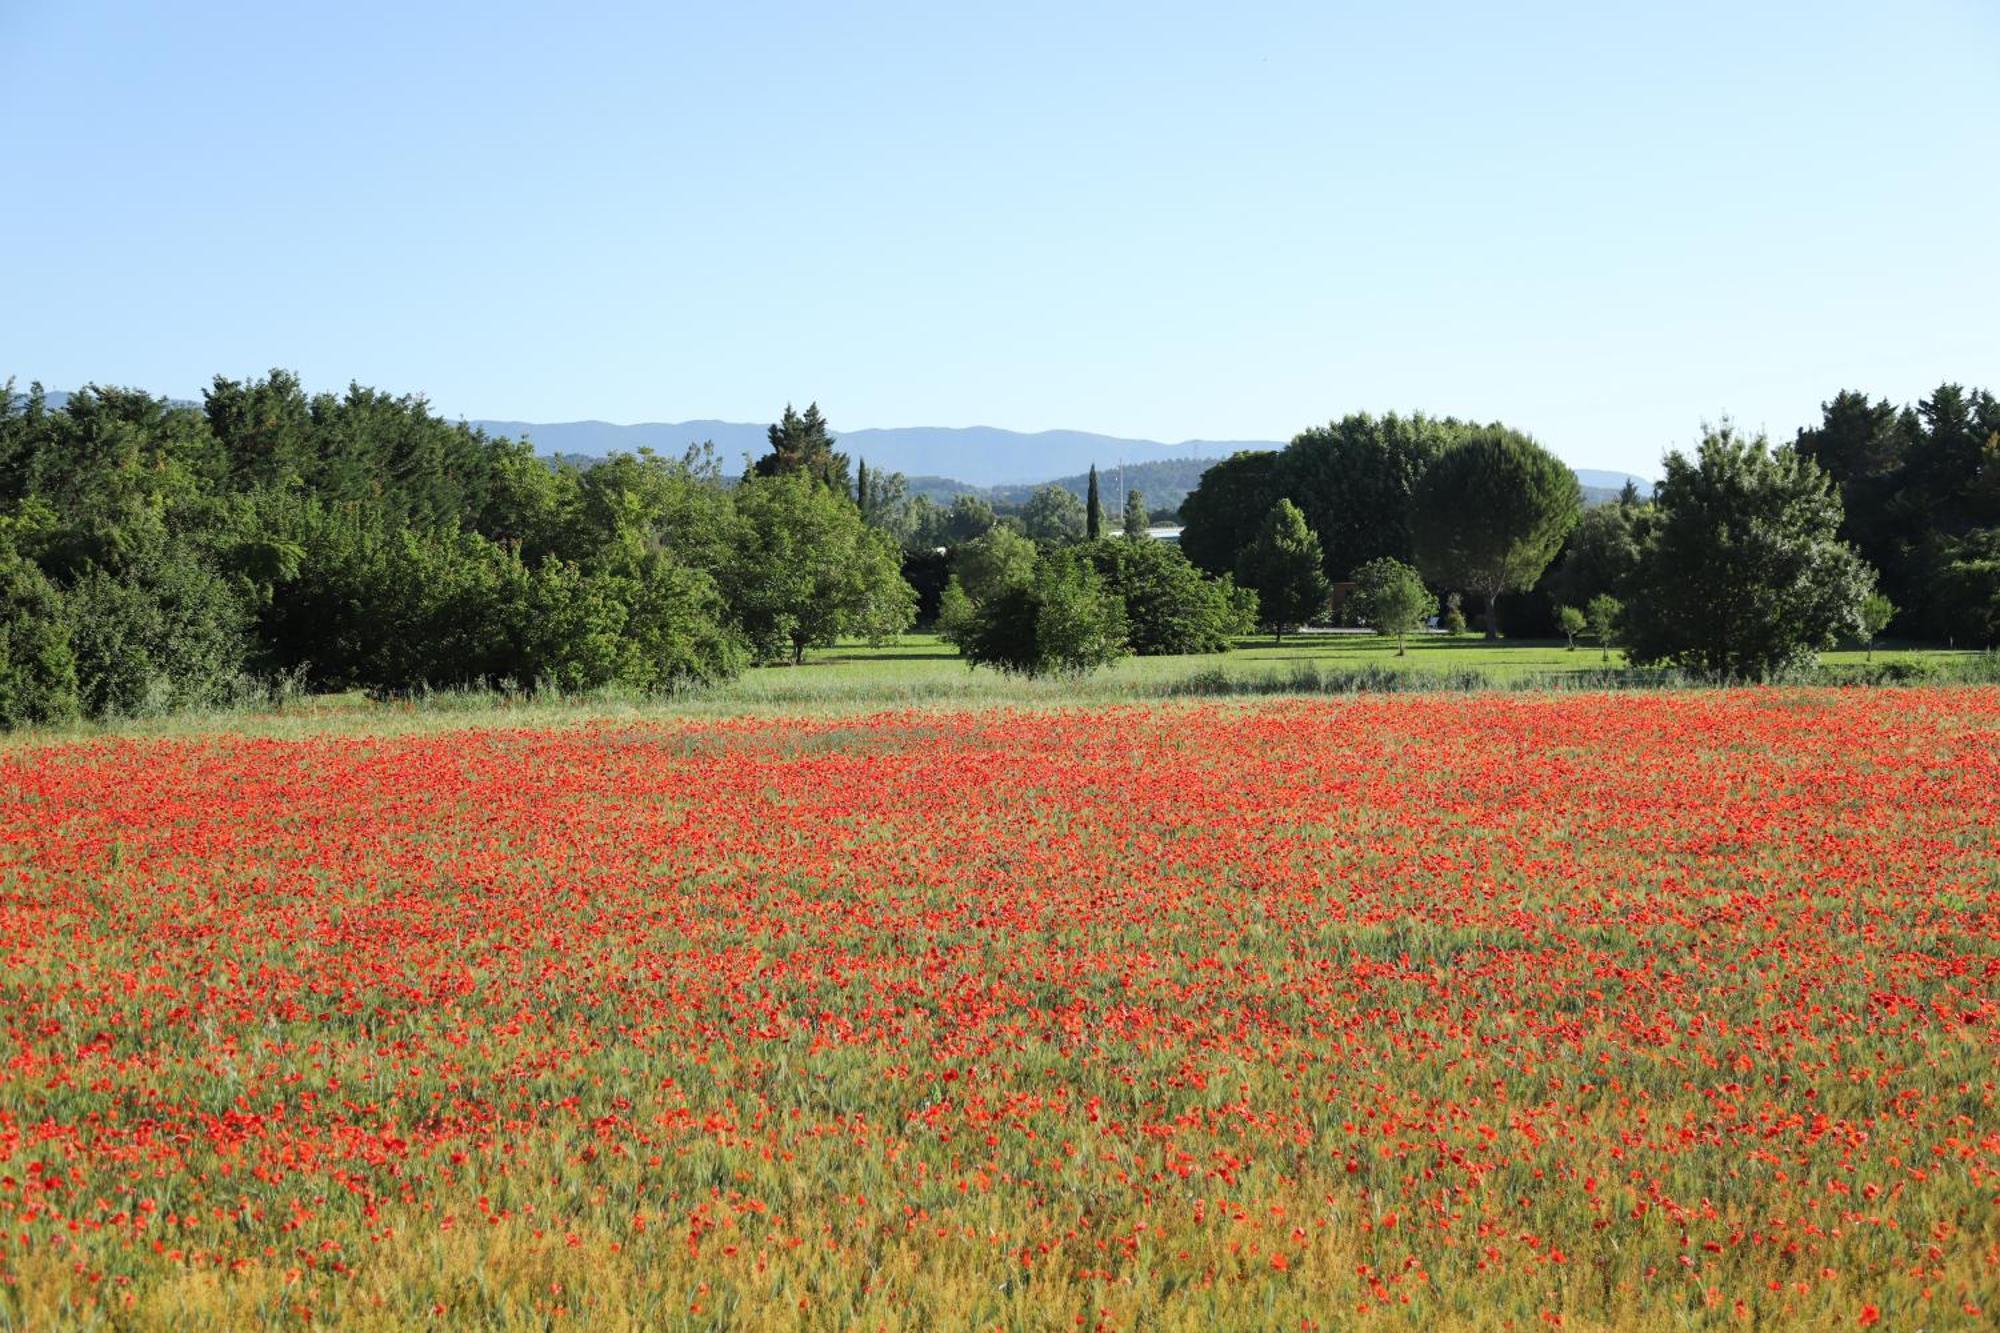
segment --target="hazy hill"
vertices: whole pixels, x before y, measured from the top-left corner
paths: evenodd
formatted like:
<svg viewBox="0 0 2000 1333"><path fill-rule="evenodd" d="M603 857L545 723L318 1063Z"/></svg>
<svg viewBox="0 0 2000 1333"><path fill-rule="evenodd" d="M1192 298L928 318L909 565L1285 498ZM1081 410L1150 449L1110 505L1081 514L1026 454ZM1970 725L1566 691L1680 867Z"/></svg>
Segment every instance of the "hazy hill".
<svg viewBox="0 0 2000 1333"><path fill-rule="evenodd" d="M837 431L840 450L872 467L902 472L911 477L948 478L972 488L1038 484L1053 478L1084 474L1094 462L1101 471L1115 467L1121 458L1129 464L1191 458L1215 460L1242 448L1281 448L1272 441L1187 441L1173 444L1063 430L1026 433L987 427L912 427ZM766 451L765 425L707 420L619 425L598 421L557 423L481 420L472 423L491 433L530 438L541 452L598 456L648 445L663 453L678 453L689 444L711 441L732 468L745 455L758 456Z"/></svg>
<svg viewBox="0 0 2000 1333"><path fill-rule="evenodd" d="M1098 466L1107 511L1119 506L1118 469L1123 461L1126 486L1143 490L1150 508L1176 507L1211 463L1240 449L1280 449L1277 441L1186 441L1175 444L1073 431L1017 432L991 427L913 427L837 432L839 447L857 461L907 475L910 491L946 503L953 495L971 493L994 502L1019 503L1036 486L1053 482L1083 496L1090 465ZM490 433L530 438L542 453L592 457L649 446L662 453L678 453L690 444L713 441L729 469L766 451L765 425L711 420L620 425L597 421L558 423L482 420L473 422ZM1614 499L1628 474L1592 469L1577 469L1588 503ZM1642 494L1650 493L1651 482L1635 477Z"/></svg>

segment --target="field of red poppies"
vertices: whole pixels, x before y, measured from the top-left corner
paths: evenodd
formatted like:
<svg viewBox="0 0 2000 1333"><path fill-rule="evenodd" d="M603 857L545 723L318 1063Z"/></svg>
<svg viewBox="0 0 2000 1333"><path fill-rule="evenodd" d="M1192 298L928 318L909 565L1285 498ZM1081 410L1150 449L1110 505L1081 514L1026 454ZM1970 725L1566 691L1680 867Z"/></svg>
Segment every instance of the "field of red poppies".
<svg viewBox="0 0 2000 1333"><path fill-rule="evenodd" d="M1344 701L651 723L360 738L111 740L0 751L0 1324L690 1327L1345 1327L1991 1326L2000 1289L2000 690L1402 696Z"/></svg>

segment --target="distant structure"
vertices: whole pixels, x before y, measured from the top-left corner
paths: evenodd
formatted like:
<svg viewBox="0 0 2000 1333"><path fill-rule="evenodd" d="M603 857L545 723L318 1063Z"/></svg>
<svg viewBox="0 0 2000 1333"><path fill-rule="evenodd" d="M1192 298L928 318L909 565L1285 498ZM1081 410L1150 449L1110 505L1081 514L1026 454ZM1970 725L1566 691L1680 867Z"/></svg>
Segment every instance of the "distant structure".
<svg viewBox="0 0 2000 1333"><path fill-rule="evenodd" d="M1147 537L1151 540L1165 542L1178 545L1184 528L1179 525L1159 525L1147 527Z"/></svg>

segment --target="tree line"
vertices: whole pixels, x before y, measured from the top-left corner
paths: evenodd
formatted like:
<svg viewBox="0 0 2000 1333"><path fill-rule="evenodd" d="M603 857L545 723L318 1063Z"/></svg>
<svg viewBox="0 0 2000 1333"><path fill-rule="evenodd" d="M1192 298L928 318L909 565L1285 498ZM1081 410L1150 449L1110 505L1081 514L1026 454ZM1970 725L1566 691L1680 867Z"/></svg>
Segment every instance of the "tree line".
<svg viewBox="0 0 2000 1333"><path fill-rule="evenodd" d="M1778 448L1725 424L1708 429L1692 455L1670 450L1651 498L1629 484L1615 503L1584 508L1573 472L1519 430L1446 418L1356 415L1300 433L1283 451L1243 451L1211 467L1182 506L1182 547L1204 571L1231 572L1258 593L1274 628L1329 614L1329 592L1350 592L1344 611L1400 635L1436 616L1449 628L1476 606L1490 638L1506 623L1536 635L1616 634L1630 659L1732 678L1762 679L1800 665L1846 636L1869 641L1888 627L1915 638L1985 646L2000 640L2000 405L1991 393L1947 384L1911 409L1844 392L1823 405L1822 421Z"/></svg>
<svg viewBox="0 0 2000 1333"><path fill-rule="evenodd" d="M575 691L615 686L650 693L728 677L750 662L797 660L808 647L850 635L882 641L911 627L918 608L895 537L870 523L830 469L824 421L789 409L770 431L770 452L733 484L706 446L671 459L642 451L583 467L547 464L527 445L439 419L422 400L352 385L345 394L306 394L293 374L280 371L248 382L217 378L196 407L125 389L86 389L52 410L40 390L0 398L0 726L158 711L250 698L279 681L304 691L358 689L385 695L428 687L500 685Z"/></svg>
<svg viewBox="0 0 2000 1333"><path fill-rule="evenodd" d="M279 370L254 380L217 378L193 406L126 389L89 388L54 408L38 388L0 393L0 726L211 705L285 690L397 692L464 686L660 692L727 678L752 663L791 662L842 637L881 642L928 620L974 664L1030 673L1085 671L1126 654L1217 652L1260 625L1282 634L1328 615L1337 586L1349 613L1399 636L1435 617L1451 628L1476 607L1488 630L1617 634L1630 656L1730 676L1766 676L1861 628L1991 644L2000 627L2000 412L1990 394L1947 387L1910 410L1844 393L1825 405L1824 421L1779 450L1721 427L1690 457L1670 453L1658 493L1584 510L1573 473L1518 430L1445 418L1355 415L1302 433L1283 451L1241 453L1210 467L1184 503L1181 545L1149 541L1143 494L1106 516L1094 468L1084 495L1044 485L1011 514L970 495L941 506L840 452L816 404L771 424L766 453L732 476L707 445L670 458L644 450L583 463L541 459L529 445L438 418L421 398L365 388L307 395L294 374Z"/></svg>

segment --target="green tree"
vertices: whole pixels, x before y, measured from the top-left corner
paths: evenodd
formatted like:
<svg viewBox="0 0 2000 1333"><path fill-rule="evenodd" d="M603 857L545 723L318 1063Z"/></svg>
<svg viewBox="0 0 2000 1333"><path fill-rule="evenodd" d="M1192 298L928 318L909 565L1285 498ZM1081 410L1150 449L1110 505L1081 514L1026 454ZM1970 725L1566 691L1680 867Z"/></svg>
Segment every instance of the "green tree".
<svg viewBox="0 0 2000 1333"><path fill-rule="evenodd" d="M1149 524L1143 494L1140 490L1134 488L1127 491L1122 520L1123 534L1127 539L1144 540L1148 537Z"/></svg>
<svg viewBox="0 0 2000 1333"><path fill-rule="evenodd" d="M1255 628L1255 601L1226 574L1219 579L1205 578L1172 543L1145 541L1117 541L1090 544L1085 556L1107 587L1123 603L1128 641L1134 653L1141 656L1227 652L1234 638Z"/></svg>
<svg viewBox="0 0 2000 1333"><path fill-rule="evenodd" d="M1070 551L1056 551L1045 558L1039 577L1031 585L1012 587L980 607L961 648L970 665L987 665L1011 674L1081 676L1128 653L1126 620L1120 599L1106 587L1093 568Z"/></svg>
<svg viewBox="0 0 2000 1333"><path fill-rule="evenodd" d="M966 647L977 622L978 606L966 592L958 576L954 573L948 580L939 598L936 625L937 632L944 641L963 651Z"/></svg>
<svg viewBox="0 0 2000 1333"><path fill-rule="evenodd" d="M1473 428L1455 419L1390 413L1382 418L1360 413L1298 434L1282 453L1279 465L1279 493L1295 500L1323 545L1328 578L1343 579L1368 561L1385 556L1408 562L1413 559L1416 487L1433 462Z"/></svg>
<svg viewBox="0 0 2000 1333"><path fill-rule="evenodd" d="M1417 570L1392 557L1381 557L1364 564L1355 571L1354 608L1361 621L1381 635L1396 638L1398 656L1405 656L1407 635L1418 630L1439 610L1436 597L1426 586Z"/></svg>
<svg viewBox="0 0 2000 1333"><path fill-rule="evenodd" d="M1567 539L1562 553L1547 573L1543 584L1558 603L1582 607L1599 594L1616 595L1630 577L1638 562L1637 524L1646 507L1636 501L1632 504L1601 504L1585 509Z"/></svg>
<svg viewBox="0 0 2000 1333"><path fill-rule="evenodd" d="M1877 640L1896 614L1896 608L1888 597L1878 591L1871 593L1863 599L1860 607L1859 618L1862 636L1866 645L1867 660L1871 661Z"/></svg>
<svg viewBox="0 0 2000 1333"><path fill-rule="evenodd" d="M1933 595L1938 621L1945 626L1953 641L1966 641L1987 647L2000 642L2000 528L1986 528L1943 544L1938 561L1937 585Z"/></svg>
<svg viewBox="0 0 2000 1333"><path fill-rule="evenodd" d="M1028 536L1041 542L1058 542L1084 537L1087 527L1084 506L1073 493L1061 486L1051 484L1037 488L1030 496L1023 510L1022 521Z"/></svg>
<svg viewBox="0 0 2000 1333"><path fill-rule="evenodd" d="M915 516L910 500L906 478L899 472L884 472L880 469L869 470L864 463L857 474L857 500L864 522L888 533L900 543L909 541L915 530Z"/></svg>
<svg viewBox="0 0 2000 1333"><path fill-rule="evenodd" d="M1817 652L1860 630L1861 605L1872 589L1872 575L1855 551L1839 539L1841 502L1828 477L1793 448L1771 451L1764 437L1744 438L1727 423L1706 432L1695 460L1675 451L1665 458L1665 476L1655 495L1654 511L1641 527L1641 556L1631 583L1622 637L1630 659L1640 664L1667 662L1714 678L1760 680L1812 661Z"/></svg>
<svg viewBox="0 0 2000 1333"><path fill-rule="evenodd" d="M1557 606L1556 613L1557 626L1567 639L1567 651L1574 652L1576 636L1586 630L1589 622L1585 612L1573 606L1565 604Z"/></svg>
<svg viewBox="0 0 2000 1333"><path fill-rule="evenodd" d="M847 498L851 488L848 456L833 449L834 439L815 401L802 415L787 403L780 421L771 425L766 433L771 451L753 464L753 475L764 478L802 473Z"/></svg>
<svg viewBox="0 0 2000 1333"><path fill-rule="evenodd" d="M1609 662L1609 648L1616 642L1617 630L1623 615L1623 605L1618 598L1608 594L1600 594L1591 598L1585 612L1590 631L1599 643L1601 661Z"/></svg>
<svg viewBox="0 0 2000 1333"><path fill-rule="evenodd" d="M963 593L975 604L989 600L1009 588L1031 582L1035 576L1038 557L1035 543L1010 527L997 525L978 538L957 548L952 557L954 573Z"/></svg>
<svg viewBox="0 0 2000 1333"><path fill-rule="evenodd" d="M1498 426L1470 431L1438 457L1425 473L1416 490L1414 534L1418 565L1432 582L1480 594L1487 602L1487 638L1499 638L1498 603L1501 593L1530 588L1545 570L1578 518L1582 498L1573 471L1526 436Z"/></svg>
<svg viewBox="0 0 2000 1333"><path fill-rule="evenodd" d="M1467 622L1463 611L1461 594L1453 590L1447 594L1440 620L1440 627L1447 635L1456 636L1464 634L1467 628Z"/></svg>
<svg viewBox="0 0 2000 1333"><path fill-rule="evenodd" d="M977 496L962 494L955 496L948 507L939 508L920 498L911 544L924 549L953 548L980 537L996 526L997 517L991 505Z"/></svg>
<svg viewBox="0 0 2000 1333"><path fill-rule="evenodd" d="M736 508L741 520L737 548L723 580L729 603L758 661L801 660L807 647L832 645L842 634L861 634L877 640L900 632L915 621L915 593L902 578L899 551L891 538L865 525L846 493L825 487L809 472L803 470L747 481L737 489Z"/></svg>
<svg viewBox="0 0 2000 1333"><path fill-rule="evenodd" d="M265 379L239 382L217 375L204 394L203 411L210 428L227 452L232 480L240 487L301 487L319 482L320 460L311 406L296 373L274 368Z"/></svg>
<svg viewBox="0 0 2000 1333"><path fill-rule="evenodd" d="M1099 475L1096 466L1093 462L1089 469L1087 485L1086 514L1086 537L1094 541L1101 537L1103 524L1103 510L1101 501Z"/></svg>
<svg viewBox="0 0 2000 1333"><path fill-rule="evenodd" d="M1239 558L1237 581L1256 592L1264 621L1272 626L1280 644L1286 626L1303 624L1326 607L1332 589L1323 571L1324 557L1317 536L1310 530L1300 509L1289 500L1280 500L1270 508L1260 533Z"/></svg>
<svg viewBox="0 0 2000 1333"><path fill-rule="evenodd" d="M1278 473L1278 453L1270 451L1241 451L1208 467L1180 507L1183 526L1179 547L1192 563L1207 573L1218 575L1236 570L1241 553L1254 541L1271 508L1282 495Z"/></svg>

